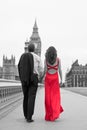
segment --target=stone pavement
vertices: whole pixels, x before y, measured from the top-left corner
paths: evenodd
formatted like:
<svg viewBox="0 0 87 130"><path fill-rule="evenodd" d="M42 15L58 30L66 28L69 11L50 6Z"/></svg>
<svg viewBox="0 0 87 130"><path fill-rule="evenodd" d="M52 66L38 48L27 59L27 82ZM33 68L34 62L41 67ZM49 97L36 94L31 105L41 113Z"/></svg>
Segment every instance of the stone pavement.
<svg viewBox="0 0 87 130"><path fill-rule="evenodd" d="M38 90L36 100L35 109L35 113L33 117L34 120L36 120L32 123L27 123L24 118L23 116L22 105L22 104L19 106L5 117L0 120L0 130L87 130L87 97L81 95L65 90L62 87L61 91L61 95L62 105L64 109L64 112L61 114L59 119L58 119L54 122L46 122L44 119L44 88L38 88Z"/></svg>

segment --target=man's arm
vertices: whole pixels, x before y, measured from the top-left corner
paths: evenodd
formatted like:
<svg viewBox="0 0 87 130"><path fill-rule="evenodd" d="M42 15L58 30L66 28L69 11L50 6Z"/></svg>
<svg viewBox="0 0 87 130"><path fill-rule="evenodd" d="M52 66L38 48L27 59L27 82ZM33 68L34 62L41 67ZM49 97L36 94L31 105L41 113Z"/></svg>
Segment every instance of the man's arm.
<svg viewBox="0 0 87 130"><path fill-rule="evenodd" d="M41 59L40 58L38 67L39 75L39 80L41 80L43 75L43 67Z"/></svg>

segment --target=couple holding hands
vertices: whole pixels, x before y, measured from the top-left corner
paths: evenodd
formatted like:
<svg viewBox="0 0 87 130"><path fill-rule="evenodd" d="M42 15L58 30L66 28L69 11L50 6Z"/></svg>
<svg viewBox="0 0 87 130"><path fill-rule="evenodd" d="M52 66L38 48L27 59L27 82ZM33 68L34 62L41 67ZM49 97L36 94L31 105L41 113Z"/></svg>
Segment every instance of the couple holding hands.
<svg viewBox="0 0 87 130"><path fill-rule="evenodd" d="M45 54L45 57L44 68L43 70L41 59L38 55L33 52L35 52L35 48L34 44L29 44L28 48L28 52L27 53L23 53L20 58L18 65L19 76L21 81L24 98L23 99L23 110L24 116L27 122L31 122L35 121L32 119L33 113L34 115L34 110L36 94L38 86L38 81L44 77L44 82L45 100L45 105L44 103L45 109L45 120L48 121L54 121L58 118L59 118L61 112L63 112L63 109L61 105L61 98L60 89L59 76L62 84L62 77L61 64L60 60L57 56L57 52L55 48L56 47L51 46L48 48Z"/></svg>

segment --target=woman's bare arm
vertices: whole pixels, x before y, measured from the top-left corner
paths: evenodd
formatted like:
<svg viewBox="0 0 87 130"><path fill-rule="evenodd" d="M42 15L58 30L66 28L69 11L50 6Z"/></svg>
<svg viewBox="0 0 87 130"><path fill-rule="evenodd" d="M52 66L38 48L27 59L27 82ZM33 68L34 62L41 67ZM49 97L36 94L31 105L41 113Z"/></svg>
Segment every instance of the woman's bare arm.
<svg viewBox="0 0 87 130"><path fill-rule="evenodd" d="M61 66L61 62L59 58L59 73L61 81L62 84L62 73Z"/></svg>

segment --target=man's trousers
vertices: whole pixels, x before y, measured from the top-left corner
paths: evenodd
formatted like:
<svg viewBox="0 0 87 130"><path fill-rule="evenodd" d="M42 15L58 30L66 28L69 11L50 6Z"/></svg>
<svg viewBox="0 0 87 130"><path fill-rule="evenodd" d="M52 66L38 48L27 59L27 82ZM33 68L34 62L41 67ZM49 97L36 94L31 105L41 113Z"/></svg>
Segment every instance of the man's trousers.
<svg viewBox="0 0 87 130"><path fill-rule="evenodd" d="M23 95L24 94L24 99L23 99L23 112L26 119L31 119L33 114L34 114L35 98L36 98L37 87L38 88L38 82L34 84L34 82L31 83L30 85L27 85L27 83L26 82L22 84ZM37 77L36 77L37 78ZM38 80L38 79L37 80Z"/></svg>

